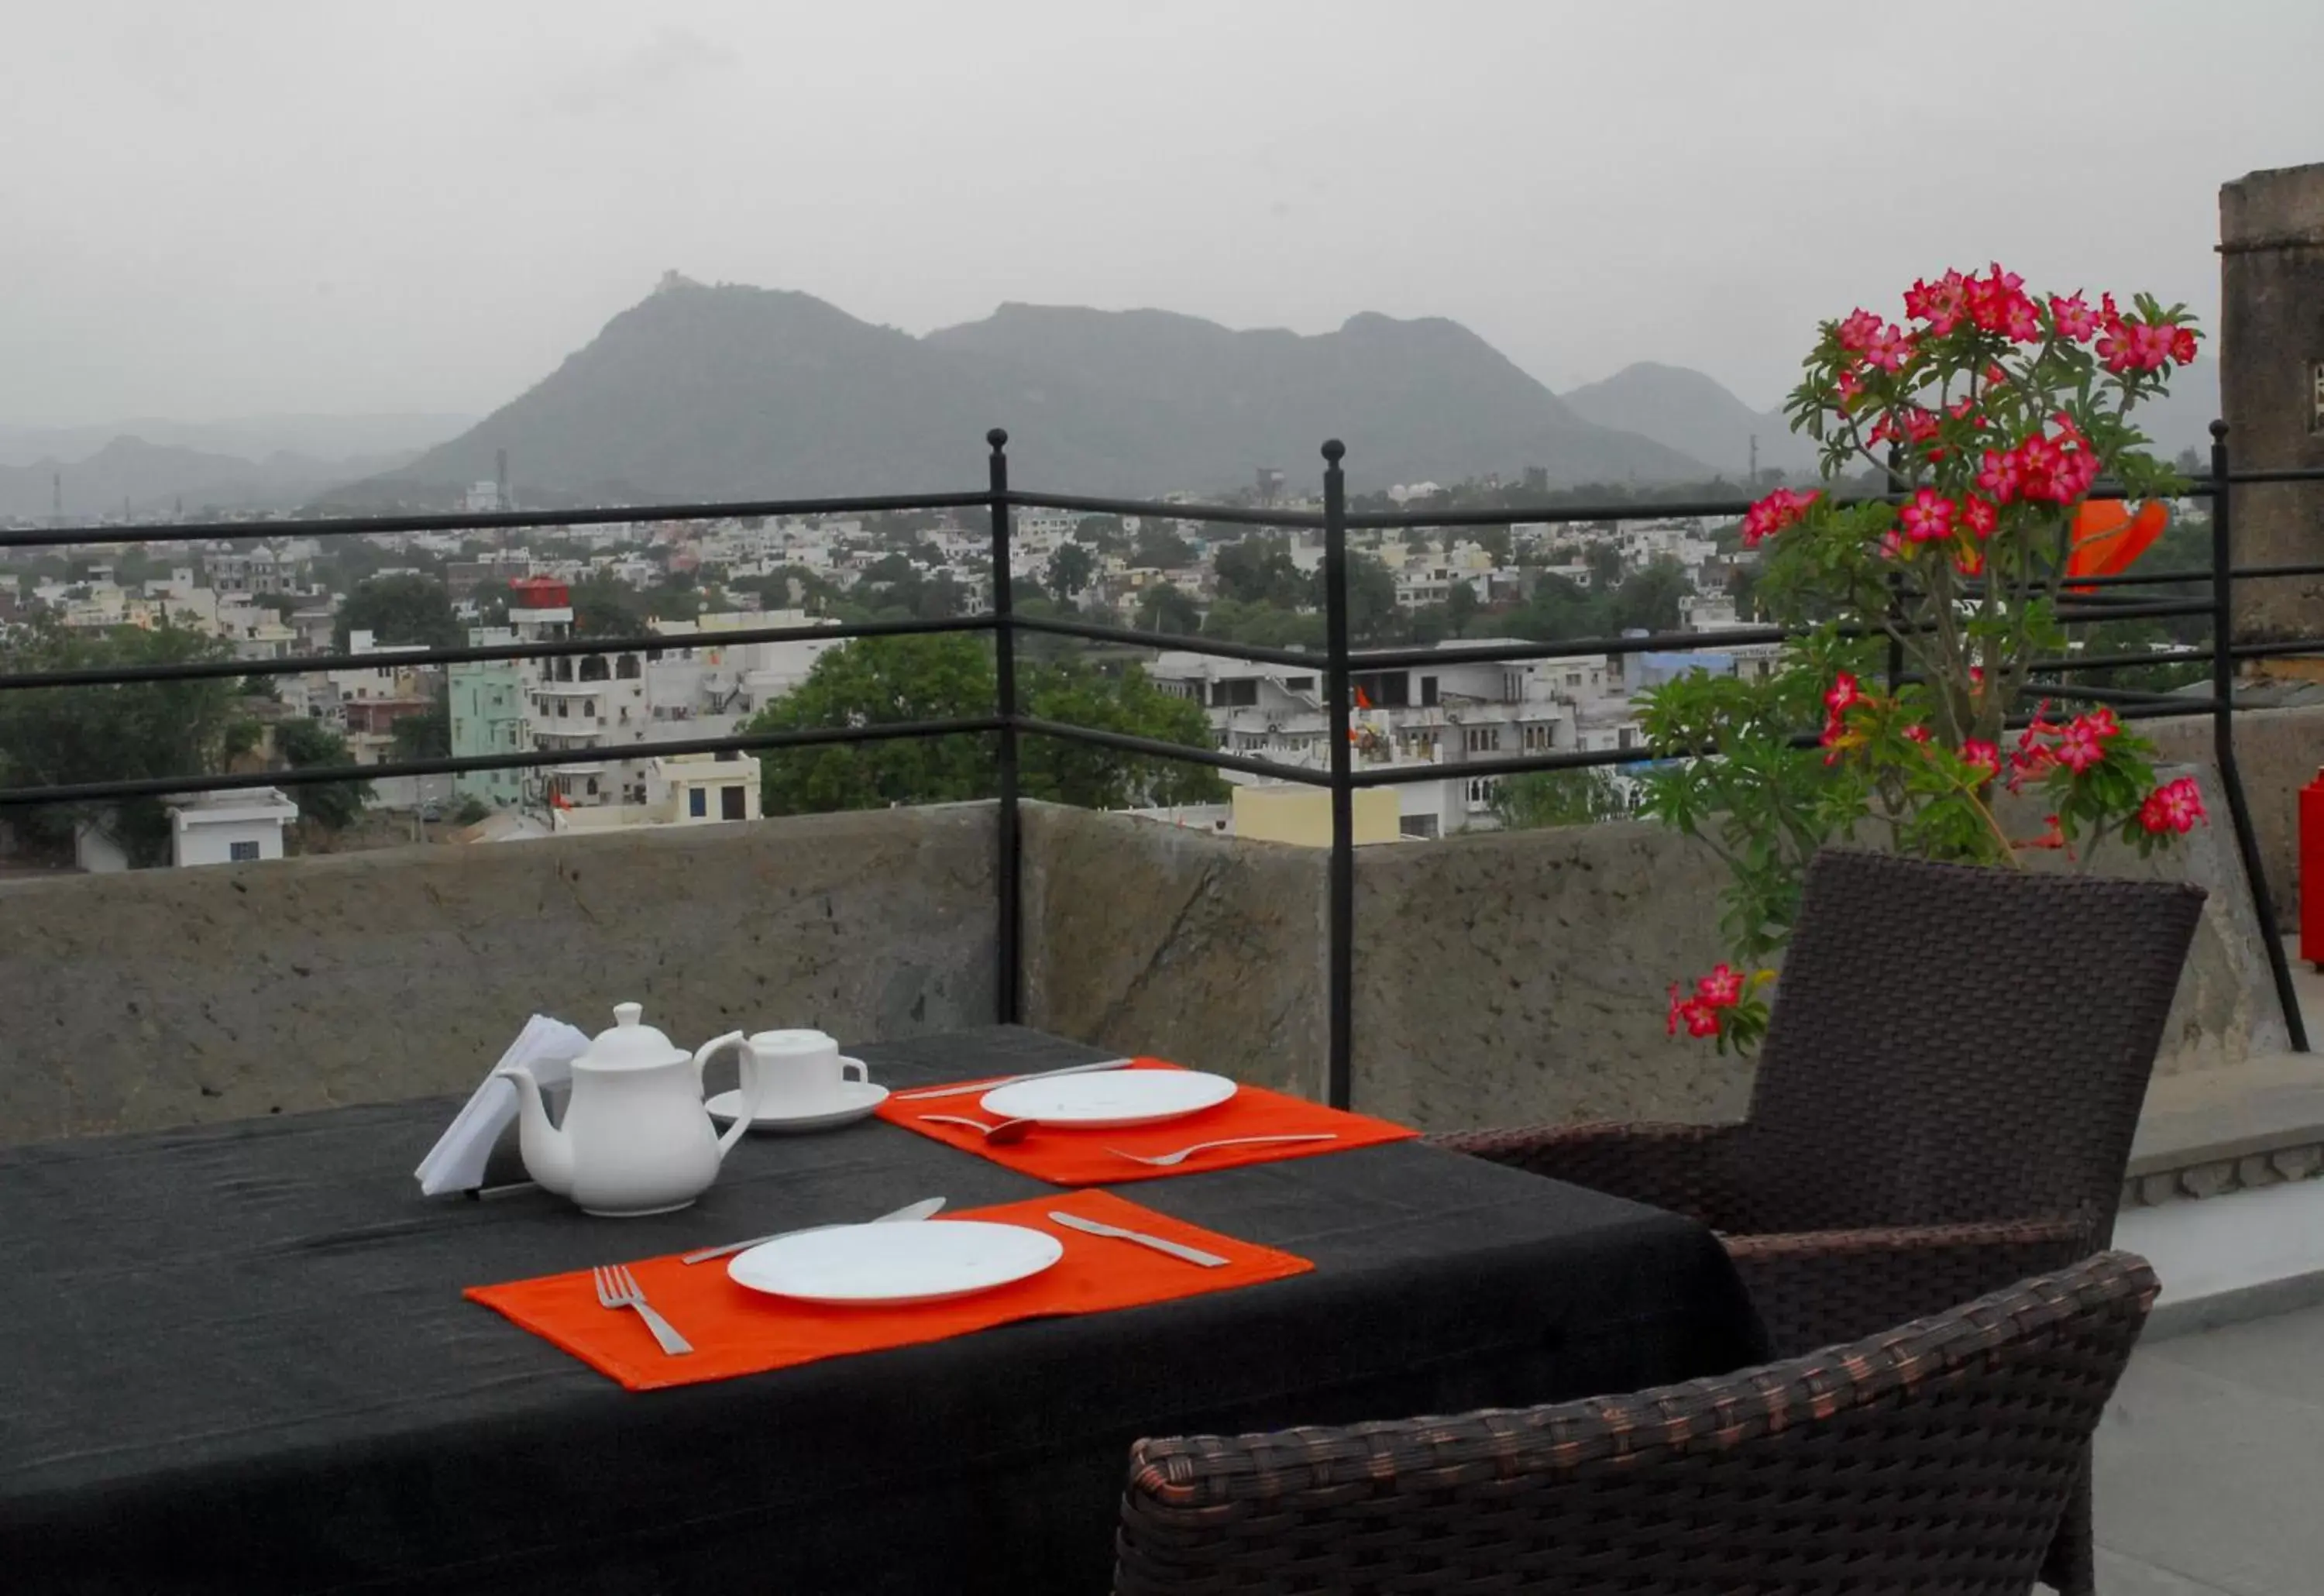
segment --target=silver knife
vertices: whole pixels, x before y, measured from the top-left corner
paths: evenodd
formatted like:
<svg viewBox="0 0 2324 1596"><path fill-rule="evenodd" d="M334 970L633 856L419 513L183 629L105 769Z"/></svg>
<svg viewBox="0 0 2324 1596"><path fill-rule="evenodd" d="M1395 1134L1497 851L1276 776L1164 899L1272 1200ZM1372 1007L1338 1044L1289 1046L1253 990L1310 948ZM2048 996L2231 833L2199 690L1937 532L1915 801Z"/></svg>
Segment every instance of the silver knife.
<svg viewBox="0 0 2324 1596"><path fill-rule="evenodd" d="M683 1255L681 1263L690 1265L740 1252L776 1240L836 1228L857 1221L805 1227L698 1250ZM946 1199L940 1196L919 1201L866 1222L880 1223L925 1220L945 1208Z"/></svg>
<svg viewBox="0 0 2324 1596"><path fill-rule="evenodd" d="M1230 1262L1228 1259L1168 1240L1107 1224L1063 1211L1049 1211L1047 1215L1051 1222L1088 1234L1134 1242L1201 1266L1210 1268L1224 1267Z"/></svg>
<svg viewBox="0 0 2324 1596"><path fill-rule="evenodd" d="M915 1101L944 1098L985 1092L1019 1082L1046 1079L1120 1069L1131 1065L1134 1059L1123 1057L1055 1069L984 1080L966 1084L905 1092L893 1094L896 1101Z"/></svg>

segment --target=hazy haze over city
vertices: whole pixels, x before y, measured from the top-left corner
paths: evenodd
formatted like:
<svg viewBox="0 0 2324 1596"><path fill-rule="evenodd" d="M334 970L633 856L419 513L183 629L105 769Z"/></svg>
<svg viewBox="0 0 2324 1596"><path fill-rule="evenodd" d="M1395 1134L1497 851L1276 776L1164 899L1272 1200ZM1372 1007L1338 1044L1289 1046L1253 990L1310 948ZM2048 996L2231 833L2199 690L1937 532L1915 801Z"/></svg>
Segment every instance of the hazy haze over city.
<svg viewBox="0 0 2324 1596"><path fill-rule="evenodd" d="M697 279L798 289L915 333L985 316L1001 300L1172 309L1231 325L1324 332L1360 310L1458 319L1560 392L1640 359L1698 366L1757 406L1776 400L1816 318L1886 297L1920 272L1999 257L2039 284L2144 288L2217 315L2216 188L2249 170L2317 159L2324 5L2254 0L2212 8L2138 0L1946 7L1810 4L1095 4L405 3L373 7L205 0L199 5L17 0L0 60L0 421L61 425L147 414L197 420L271 411L486 411L535 382L673 266Z"/></svg>

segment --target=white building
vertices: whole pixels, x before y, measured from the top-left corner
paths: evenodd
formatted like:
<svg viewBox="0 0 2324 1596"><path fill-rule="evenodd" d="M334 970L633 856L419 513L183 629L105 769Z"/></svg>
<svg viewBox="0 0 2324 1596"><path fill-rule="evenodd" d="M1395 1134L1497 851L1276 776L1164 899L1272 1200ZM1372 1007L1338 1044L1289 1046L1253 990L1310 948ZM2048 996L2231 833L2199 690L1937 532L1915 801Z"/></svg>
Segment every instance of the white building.
<svg viewBox="0 0 2324 1596"><path fill-rule="evenodd" d="M300 811L279 789L262 789L200 794L167 807L171 825L172 865L182 867L283 858L283 828L297 818Z"/></svg>
<svg viewBox="0 0 2324 1596"><path fill-rule="evenodd" d="M650 758L640 762L641 778L635 800L591 805L560 802L551 804L552 827L557 832L612 830L633 826L696 825L758 819L761 815L761 773L759 760L729 750L716 754L704 753Z"/></svg>
<svg viewBox="0 0 2324 1596"><path fill-rule="evenodd" d="M1426 837L1493 826L1490 810L1497 778L1462 775L1462 765L1529 754L1637 745L1637 727L1620 697L1608 697L1609 663L1603 659L1448 663L1379 671L1363 671L1360 656L1351 681L1355 694L1350 733L1360 770L1417 764L1443 770L1443 778L1398 784L1399 829L1405 835ZM1333 733L1320 667L1313 671L1166 650L1148 669L1157 687L1204 705L1221 750L1311 769L1328 769ZM1523 642L1501 638L1440 644L1448 649ZM1254 780L1228 771L1230 782Z"/></svg>

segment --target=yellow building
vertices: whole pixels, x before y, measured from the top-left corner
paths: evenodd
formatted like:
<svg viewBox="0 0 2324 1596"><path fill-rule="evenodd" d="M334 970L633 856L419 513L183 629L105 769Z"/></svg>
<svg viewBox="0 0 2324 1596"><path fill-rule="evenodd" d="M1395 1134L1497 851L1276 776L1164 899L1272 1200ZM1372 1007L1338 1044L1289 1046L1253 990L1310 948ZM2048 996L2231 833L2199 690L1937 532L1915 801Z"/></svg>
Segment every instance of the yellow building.
<svg viewBox="0 0 2324 1596"><path fill-rule="evenodd" d="M1326 789L1297 783L1271 783L1252 786L1238 785L1232 789L1233 832L1238 838L1286 843L1305 846L1329 847L1332 842L1331 793ZM1396 791L1385 787L1359 789L1351 794L1354 840L1359 845L1399 841L1399 803Z"/></svg>

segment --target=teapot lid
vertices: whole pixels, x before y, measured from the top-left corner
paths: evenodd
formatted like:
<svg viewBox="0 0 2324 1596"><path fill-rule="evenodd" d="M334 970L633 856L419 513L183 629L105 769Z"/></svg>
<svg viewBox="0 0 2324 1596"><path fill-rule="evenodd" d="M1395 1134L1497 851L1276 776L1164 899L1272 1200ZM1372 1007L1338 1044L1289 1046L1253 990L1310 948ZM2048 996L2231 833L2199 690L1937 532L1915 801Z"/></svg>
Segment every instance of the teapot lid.
<svg viewBox="0 0 2324 1596"><path fill-rule="evenodd" d="M676 1047L660 1029L641 1024L642 1005L631 1001L615 1004L616 1026L597 1034L585 1056L576 1063L592 1068L639 1068L661 1066L692 1056Z"/></svg>

